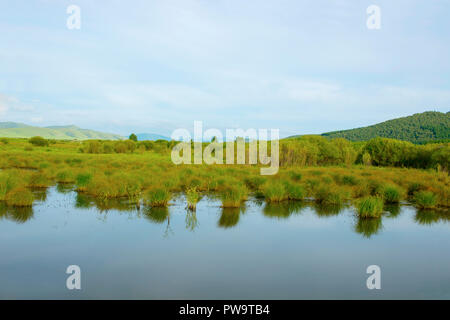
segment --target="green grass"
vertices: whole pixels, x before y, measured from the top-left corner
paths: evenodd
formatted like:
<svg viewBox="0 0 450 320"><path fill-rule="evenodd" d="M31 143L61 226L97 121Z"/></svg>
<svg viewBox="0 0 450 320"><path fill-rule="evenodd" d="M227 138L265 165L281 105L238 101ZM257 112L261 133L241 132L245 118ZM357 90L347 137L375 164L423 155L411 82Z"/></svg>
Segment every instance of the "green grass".
<svg viewBox="0 0 450 320"><path fill-rule="evenodd" d="M194 186L193 188L189 188L186 190L187 208L193 211L196 210L196 206L199 200L200 196L196 188Z"/></svg>
<svg viewBox="0 0 450 320"><path fill-rule="evenodd" d="M171 199L171 195L169 191L165 189L161 188L154 188L156 189L148 190L145 194L145 199L144 199L146 204L151 207L167 207L170 199Z"/></svg>
<svg viewBox="0 0 450 320"><path fill-rule="evenodd" d="M360 218L380 218L383 211L383 205L384 207L383 199L376 197L369 196L360 200L357 204L357 211Z"/></svg>
<svg viewBox="0 0 450 320"><path fill-rule="evenodd" d="M35 147L33 151L24 151L25 147L30 145L27 139L8 139L6 143L0 142L0 201L4 201L9 192L16 188L50 187L58 183L58 190L74 191L98 199L100 203L116 199L127 198L126 203L135 203L146 202L148 190L163 189L168 193L185 192L188 206L195 206L197 195L188 189L195 188L197 192L211 192L221 200L224 207L239 207L251 191L252 195L264 197L267 203L278 203L287 200L301 200L305 198L314 198L322 207L339 206L346 200L365 198L369 196L385 198L386 203L397 203L403 199L411 201L418 207L450 207L450 178L446 170L431 170L353 165L343 166L299 166L295 164L281 168L276 176L260 176L260 166L238 165L174 165L170 159L169 142L159 143L149 142L149 146L137 144L135 150L129 153L93 154L80 152L81 142L49 140L49 147ZM98 142L102 144L114 143L113 141ZM425 193L421 191L431 192L434 196Z"/></svg>
<svg viewBox="0 0 450 320"><path fill-rule="evenodd" d="M280 202L288 199L288 194L286 190L285 186L282 182L276 181L275 182L267 183L263 186L263 190L262 191L265 198L267 202Z"/></svg>
<svg viewBox="0 0 450 320"><path fill-rule="evenodd" d="M437 202L437 197L433 192L427 191L420 191L415 193L414 197L414 201L418 207L426 209L427 208L432 208L436 206Z"/></svg>
<svg viewBox="0 0 450 320"><path fill-rule="evenodd" d="M22 187L19 187L12 190L7 194L5 199L8 206L19 207L27 207L32 206L34 199L32 192L27 189Z"/></svg>
<svg viewBox="0 0 450 320"><path fill-rule="evenodd" d="M402 192L399 187L393 185L389 185L384 188L384 194L383 192L384 199L386 203L399 203L402 197Z"/></svg>
<svg viewBox="0 0 450 320"><path fill-rule="evenodd" d="M314 197L316 202L323 204L336 205L341 205L344 201L345 195L345 191L339 189L335 186L319 186L314 193Z"/></svg>
<svg viewBox="0 0 450 320"><path fill-rule="evenodd" d="M247 190L245 186L241 185L237 185L235 186L231 186L224 189L220 194L223 209L224 208L237 208L241 206L242 202L246 199L248 191Z"/></svg>

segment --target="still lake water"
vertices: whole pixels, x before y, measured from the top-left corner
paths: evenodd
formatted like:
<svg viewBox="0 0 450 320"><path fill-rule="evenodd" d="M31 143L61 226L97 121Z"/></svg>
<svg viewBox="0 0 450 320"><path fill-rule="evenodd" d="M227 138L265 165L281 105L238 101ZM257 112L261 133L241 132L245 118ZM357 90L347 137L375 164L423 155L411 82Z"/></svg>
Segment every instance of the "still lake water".
<svg viewBox="0 0 450 320"><path fill-rule="evenodd" d="M248 201L242 210L223 210L217 200L205 196L199 203L195 215L186 211L183 195L177 196L167 210L138 210L124 203L116 202L95 204L93 200L61 187L48 189L46 193L35 193L41 199L29 210L10 210L0 204L0 299L289 299L450 299L450 212L419 211L408 205L387 208L388 212L379 220L359 221L351 207L341 208L317 207L310 203L287 203L269 206L256 200ZM81 290L67 290L65 269L70 265L78 265L81 269ZM368 290L366 286L366 267L377 264L381 269L381 290Z"/></svg>

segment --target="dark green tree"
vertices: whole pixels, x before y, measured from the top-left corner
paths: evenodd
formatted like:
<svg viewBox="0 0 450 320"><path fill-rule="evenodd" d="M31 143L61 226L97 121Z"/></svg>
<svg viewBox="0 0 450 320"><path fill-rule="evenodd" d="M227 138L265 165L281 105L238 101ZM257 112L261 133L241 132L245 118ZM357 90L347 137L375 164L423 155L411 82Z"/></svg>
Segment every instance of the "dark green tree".
<svg viewBox="0 0 450 320"><path fill-rule="evenodd" d="M138 138L137 137L133 132L129 137L129 141L130 140L137 142Z"/></svg>

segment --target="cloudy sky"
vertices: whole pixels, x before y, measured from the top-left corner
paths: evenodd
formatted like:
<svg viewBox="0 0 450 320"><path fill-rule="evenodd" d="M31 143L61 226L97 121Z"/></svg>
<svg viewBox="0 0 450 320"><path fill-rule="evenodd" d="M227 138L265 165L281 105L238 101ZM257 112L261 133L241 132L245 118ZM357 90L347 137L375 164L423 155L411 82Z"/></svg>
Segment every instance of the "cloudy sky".
<svg viewBox="0 0 450 320"><path fill-rule="evenodd" d="M317 133L372 124L392 118L429 110L450 111L450 1L380 0L158 0L132 1L104 0L20 0L14 1L0 0L0 121L13 121L42 126L75 124L81 127L123 134L134 132L153 132L169 135L176 128L192 128L194 119L203 121L205 127L224 128L279 128L281 136L309 133ZM366 8L373 3L381 8L381 30L368 30ZM67 29L67 7L73 3L81 8L81 29Z"/></svg>

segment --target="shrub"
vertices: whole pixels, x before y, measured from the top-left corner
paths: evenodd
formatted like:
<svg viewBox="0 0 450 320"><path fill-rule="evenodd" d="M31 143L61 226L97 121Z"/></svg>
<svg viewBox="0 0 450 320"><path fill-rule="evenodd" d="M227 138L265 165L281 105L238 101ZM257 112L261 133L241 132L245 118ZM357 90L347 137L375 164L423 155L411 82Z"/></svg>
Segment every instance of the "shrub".
<svg viewBox="0 0 450 320"><path fill-rule="evenodd" d="M30 138L28 141L32 144L36 146L47 146L49 145L48 140L45 139L39 136L37 136Z"/></svg>
<svg viewBox="0 0 450 320"><path fill-rule="evenodd" d="M168 203L171 197L170 192L165 189L161 188L156 188L154 189L148 190L146 194L145 195L145 199L144 199L146 204L152 207L164 207L168 206Z"/></svg>
<svg viewBox="0 0 450 320"><path fill-rule="evenodd" d="M12 190L7 194L5 199L7 204L7 205L17 207L25 207L32 206L34 199L32 192L27 189L23 187L19 187Z"/></svg>
<svg viewBox="0 0 450 320"><path fill-rule="evenodd" d="M414 200L417 206L421 208L434 208L437 202L437 197L433 192L427 191L418 191L420 192L416 192L414 196Z"/></svg>
<svg viewBox="0 0 450 320"><path fill-rule="evenodd" d="M383 211L383 207L384 203L382 198L378 197L369 196L360 200L357 204L357 208L358 214L360 218L376 218L380 217Z"/></svg>

